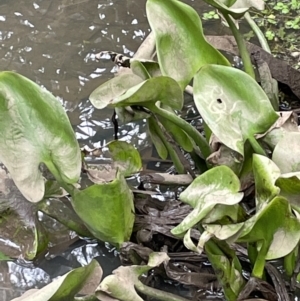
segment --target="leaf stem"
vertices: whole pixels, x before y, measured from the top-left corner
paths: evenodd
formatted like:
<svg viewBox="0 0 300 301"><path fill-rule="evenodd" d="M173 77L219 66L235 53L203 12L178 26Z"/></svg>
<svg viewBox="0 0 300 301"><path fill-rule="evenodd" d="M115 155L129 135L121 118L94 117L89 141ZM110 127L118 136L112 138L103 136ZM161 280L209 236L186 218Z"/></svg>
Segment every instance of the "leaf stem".
<svg viewBox="0 0 300 301"><path fill-rule="evenodd" d="M211 154L211 151L207 141L206 140L196 129L183 119L163 109L158 107L154 104L152 103L148 103L146 107L154 113L164 118L180 127L193 139L196 144L200 149L205 159Z"/></svg>
<svg viewBox="0 0 300 301"><path fill-rule="evenodd" d="M137 281L139 282L135 284L135 288L140 292L146 295L159 300L164 301L189 301L188 299L175 295L174 294L159 290L145 285L140 281Z"/></svg>
<svg viewBox="0 0 300 301"><path fill-rule="evenodd" d="M227 275L225 274L229 271L226 271L222 270L222 267L220 270L220 263L219 265L220 256L224 257L228 260L227 256L224 254L222 250L218 247L216 243L211 240L207 242L206 241L205 248L206 254L214 270L218 280L221 284L227 301L234 301L237 299L237 295L234 293L232 289L228 283L230 280L227 273Z"/></svg>
<svg viewBox="0 0 300 301"><path fill-rule="evenodd" d="M265 151L257 141L254 137L248 137L248 139L255 153L265 156L267 156Z"/></svg>
<svg viewBox="0 0 300 301"><path fill-rule="evenodd" d="M253 276L257 278L262 279L262 278L264 274L265 262L265 258L267 254L269 248L269 244L265 241L263 241L262 244L261 248L258 253L255 263L253 268L252 275Z"/></svg>
<svg viewBox="0 0 300 301"><path fill-rule="evenodd" d="M73 185L69 184L68 184L62 179L60 174L57 168L53 162L52 161L48 161L44 163L60 185L71 195L73 195L76 189Z"/></svg>
<svg viewBox="0 0 300 301"><path fill-rule="evenodd" d="M186 173L185 169L178 156L176 152L169 142L167 140L163 133L163 132L158 123L157 124L158 120L156 118L155 122L151 125L155 127L155 131L159 137L162 141L166 148L171 158L176 169L179 174L184 174Z"/></svg>
<svg viewBox="0 0 300 301"><path fill-rule="evenodd" d="M99 299L94 295L85 295L87 296L78 297L74 297L74 301L99 301Z"/></svg>
<svg viewBox="0 0 300 301"><path fill-rule="evenodd" d="M259 41L262 48L267 52L271 54L271 51L267 41L263 33L259 27L251 17L249 13L247 11L244 15L245 18L249 25L256 35Z"/></svg>
<svg viewBox="0 0 300 301"><path fill-rule="evenodd" d="M240 32L239 32L230 15L223 11L222 13L228 24L233 34L239 49L240 54L244 64L245 72L253 78L255 79L255 75L251 60L243 38Z"/></svg>

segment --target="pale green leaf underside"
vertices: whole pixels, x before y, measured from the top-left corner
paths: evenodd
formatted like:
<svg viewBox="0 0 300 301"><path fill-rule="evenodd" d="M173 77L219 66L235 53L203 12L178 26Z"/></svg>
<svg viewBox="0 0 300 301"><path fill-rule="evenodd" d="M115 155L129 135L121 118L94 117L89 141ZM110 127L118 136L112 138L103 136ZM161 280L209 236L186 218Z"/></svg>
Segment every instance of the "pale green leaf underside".
<svg viewBox="0 0 300 301"><path fill-rule="evenodd" d="M272 157L272 159L279 168L282 174L300 171L300 132L286 132L283 138L279 140L279 141L274 150Z"/></svg>
<svg viewBox="0 0 300 301"><path fill-rule="evenodd" d="M127 301L143 301L143 299L138 295L137 291L141 285L139 277L151 269L158 266L165 261L170 260L166 253L162 252L154 252L149 255L149 260L147 265L143 265L121 266L115 270L114 269L113 275L106 276L102 281L96 291L96 296L101 299L103 293L107 293L110 297L115 298L118 300Z"/></svg>
<svg viewBox="0 0 300 301"><path fill-rule="evenodd" d="M134 86L144 81L142 78L134 74L128 74L122 74L118 76L113 78L101 85L92 92L89 98L94 107L98 109L102 109L112 104L113 99L123 94L129 89Z"/></svg>
<svg viewBox="0 0 300 301"><path fill-rule="evenodd" d="M80 150L75 136L64 109L54 96L34 83L21 75L11 72L0 72L0 159L8 169L15 183L24 196L30 201L35 202L40 201L44 194L44 180L39 170L40 163L43 162L51 169L55 169L63 181L67 183L74 183L79 179L81 168L81 161Z"/></svg>
<svg viewBox="0 0 300 301"><path fill-rule="evenodd" d="M280 177L280 170L273 161L266 157L261 155L253 154L253 171L255 180L256 198L256 206L261 206L265 203L271 201L274 197L278 195L280 190L275 184L276 180Z"/></svg>

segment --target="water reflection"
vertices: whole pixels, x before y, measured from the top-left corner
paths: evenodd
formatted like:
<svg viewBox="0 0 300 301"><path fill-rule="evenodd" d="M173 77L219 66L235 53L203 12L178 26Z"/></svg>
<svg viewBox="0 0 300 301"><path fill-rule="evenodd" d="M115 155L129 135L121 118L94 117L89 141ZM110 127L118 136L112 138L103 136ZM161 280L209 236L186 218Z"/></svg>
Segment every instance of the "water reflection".
<svg viewBox="0 0 300 301"><path fill-rule="evenodd" d="M101 50L106 49L132 55L149 30L145 15L144 4L130 1L104 1L65 1L40 1L24 0L22 1L5 1L0 4L1 14L0 52L1 58L0 65L2 70L15 70L46 87L55 95L61 97L65 102L70 102L69 106L75 108L82 99L86 99L90 92L97 86L111 76L112 66L109 62L101 62L101 67L95 60L95 54ZM101 80L93 80L101 76Z"/></svg>
<svg viewBox="0 0 300 301"><path fill-rule="evenodd" d="M14 70L28 77L49 90L60 99L67 111L75 130L78 131L78 138L85 142L90 134L94 137L98 126L101 130L102 124L96 125L96 120L106 120L102 133L109 130L108 138L112 139L111 130L107 125L111 112L106 109L96 113L87 99L89 94L99 85L113 76L114 66L110 61L97 62L94 55L103 50L110 50L132 56L149 31L149 26L146 18L145 9L146 0L133 1L135 0L106 0L99 1L85 0L24 0L18 1L0 1L0 70ZM201 7L201 1L193 6ZM190 3L194 1L186 1ZM91 142L95 142L92 138Z"/></svg>
<svg viewBox="0 0 300 301"><path fill-rule="evenodd" d="M95 242L88 243L80 241L66 251L52 258L45 258L39 262L39 267L38 267L32 263L19 260L15 262L10 262L0 261L0 300L2 301L11 300L21 295L27 290L35 288L40 288L51 282L54 279L70 271L75 268L89 264L94 257L100 264L103 269L103 277L105 277L120 265L120 262L114 251L110 246L106 246Z"/></svg>

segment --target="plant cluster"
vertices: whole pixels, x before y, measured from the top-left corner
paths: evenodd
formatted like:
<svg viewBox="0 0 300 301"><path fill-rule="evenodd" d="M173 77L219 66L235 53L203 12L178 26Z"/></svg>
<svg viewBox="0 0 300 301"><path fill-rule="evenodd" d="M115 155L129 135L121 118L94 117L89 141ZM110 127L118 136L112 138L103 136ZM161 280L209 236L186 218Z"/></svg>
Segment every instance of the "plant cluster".
<svg viewBox="0 0 300 301"><path fill-rule="evenodd" d="M256 82L253 68L243 40L234 21L245 15L251 6L262 11L264 2L244 0L231 1L205 0L219 10L230 27L238 45L246 71L235 69L221 53L205 40L200 17L192 7L177 0L147 0L147 15L156 45L157 61L152 61L147 57L130 59L130 67L96 89L90 96L90 100L97 109L108 107L114 108L120 120L127 122L138 119L146 119L150 136L161 158L171 158L179 174L186 173L187 169L174 146L174 141L195 160L195 172L199 174L180 196L181 201L189 205L194 209L171 231L174 236L182 238L186 247L196 253L205 252L222 286L226 300L236 301L247 284L240 261L233 248L234 244L242 244L248 247L248 257L252 267L252 278L265 278L265 261L284 257L285 272L289 277L294 273L300 238L300 208L299 204L300 186L300 134L291 114L278 113L278 103L273 96L276 90L273 80L264 85L265 90ZM54 97L34 83L18 74L10 72L0 72L0 120L2 131L0 137L0 159L6 167L19 190L28 201L35 203L34 209L49 213L55 195L63 193L61 186L71 197L70 201L75 215L80 219L63 221L67 226L82 235L109 242L118 247L130 239L134 222L134 197L124 178L141 169L141 161L137 151L127 143L115 141L108 145L114 161L114 166L94 169L83 164L94 184L84 189L77 187L82 167L81 153L65 112ZM149 258L148 265L127 267L122 267L102 281L95 294L85 300L142 300L136 291L164 300L184 300L148 288L139 281L139 276L168 259L165 253L154 253ZM28 299L42 300L47 292L47 300L65 300L67 294L73 298L82 286L75 278L86 278L100 267L93 261L89 266L71 272L38 292L32 292ZM183 105L183 92L193 79L192 92L195 104L203 120L205 136L177 115ZM30 227L34 236L33 247L23 255L31 260L46 246L46 240L35 224ZM254 211L248 212L245 206L245 191L255 184L255 202ZM41 172L40 163L45 165L55 179L45 180ZM197 242L191 238L191 231L197 229L201 235ZM3 193L3 199L7 199L13 191L6 189ZM4 184L9 178L4 169L1 175Z"/></svg>
<svg viewBox="0 0 300 301"><path fill-rule="evenodd" d="M273 54L279 57L288 60L297 70L300 66L299 61L300 42L299 38L300 22L300 3L296 0L290 1L268 1L266 8L258 13L253 11L252 17L263 31L265 36L268 40ZM248 38L254 37L252 31L244 35Z"/></svg>

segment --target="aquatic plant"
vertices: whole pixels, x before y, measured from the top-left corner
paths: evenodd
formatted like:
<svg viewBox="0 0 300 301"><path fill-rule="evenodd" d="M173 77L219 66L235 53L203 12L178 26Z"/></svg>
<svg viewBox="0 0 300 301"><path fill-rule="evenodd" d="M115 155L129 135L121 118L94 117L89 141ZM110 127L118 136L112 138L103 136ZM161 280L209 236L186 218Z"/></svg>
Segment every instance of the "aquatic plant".
<svg viewBox="0 0 300 301"><path fill-rule="evenodd" d="M276 103L272 103L268 97L270 90L266 91L256 82L253 68L243 40L234 21L245 15L251 6L263 10L263 2L246 0L228 1L206 0L221 12L233 32L245 66L245 71L234 68L222 54L206 41L198 13L188 5L176 0L148 0L146 10L156 45L157 61L151 61L149 57L129 59L130 68L97 88L90 96L91 103L98 109L112 107L120 119L126 122L142 118L146 119L150 135L159 155L164 159L169 155L180 174L188 170L173 147L174 141L197 162L195 171L198 175L180 195L180 200L190 206L193 210L170 232L181 239L187 248L197 253L205 252L222 286L226 300L236 301L250 282L245 279L239 257L232 246L239 243L247 244L248 258L252 266L252 279L264 278L266 261L283 257L286 271L289 276L294 272L300 236L299 204L298 197L300 193L300 133L291 120L276 111ZM133 194L124 178L141 169L141 160L136 148L124 142L114 141L108 145L114 161L113 166L95 169L82 161L80 149L63 108L51 94L23 76L10 72L0 72L0 122L2 131L0 137L0 157L17 187L26 199L36 205L31 207L34 215L39 210L56 218L80 235L92 237L109 242L120 248L124 242L130 240L135 219ZM148 264L129 267L121 267L112 275L105 278L91 296L87 296L85 300L142 300L136 291L164 300L185 300L183 298L159 292L143 285L139 279L139 275L169 260L165 253L148 255ZM35 296L40 301L47 292L47 300L63 300L66 287L72 299L81 287L75 277L87 277L100 268L93 262L87 267L72 271L60 280L29 297ZM183 106L183 93L186 88L191 93L204 124L205 136L176 114ZM33 239L32 247L22 255L28 259L34 258L47 244L47 240L37 221L29 226ZM53 196L69 194L72 207L69 220L56 216L52 213L50 208ZM255 182L255 212L248 212L243 205L244 191ZM83 190L78 185L82 165L94 183ZM8 201L11 191L3 189L2 215L10 205ZM191 236L191 230L197 230L201 234L196 245ZM3 184L10 179L5 169L0 175ZM47 169L53 177L44 178L43 169ZM211 146L215 140L219 146L216 150ZM193 80L193 89L187 87Z"/></svg>

